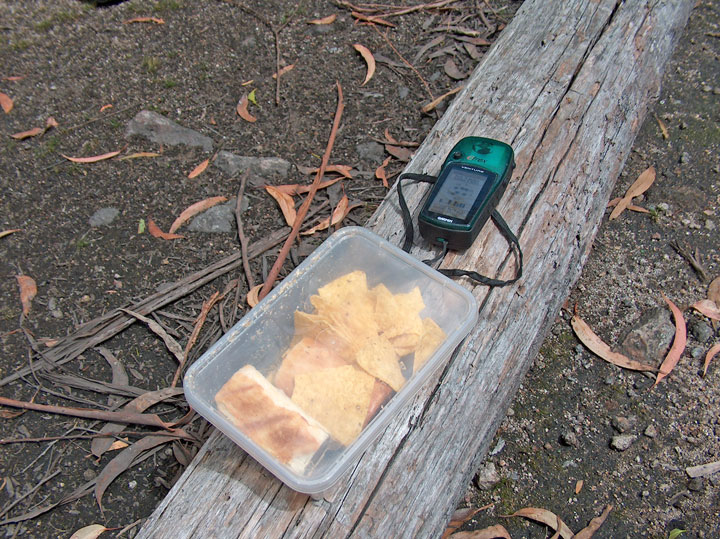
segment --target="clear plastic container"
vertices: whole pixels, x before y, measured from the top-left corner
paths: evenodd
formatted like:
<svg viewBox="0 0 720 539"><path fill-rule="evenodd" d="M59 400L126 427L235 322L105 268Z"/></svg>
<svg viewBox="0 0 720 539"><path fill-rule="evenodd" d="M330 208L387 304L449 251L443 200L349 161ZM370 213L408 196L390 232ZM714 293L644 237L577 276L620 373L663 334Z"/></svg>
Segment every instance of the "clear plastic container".
<svg viewBox="0 0 720 539"><path fill-rule="evenodd" d="M477 321L478 305L469 291L363 227L345 227L331 236L190 367L184 379L185 395L191 406L288 486L302 493L317 494L331 487L373 441L436 369L442 366Z"/></svg>

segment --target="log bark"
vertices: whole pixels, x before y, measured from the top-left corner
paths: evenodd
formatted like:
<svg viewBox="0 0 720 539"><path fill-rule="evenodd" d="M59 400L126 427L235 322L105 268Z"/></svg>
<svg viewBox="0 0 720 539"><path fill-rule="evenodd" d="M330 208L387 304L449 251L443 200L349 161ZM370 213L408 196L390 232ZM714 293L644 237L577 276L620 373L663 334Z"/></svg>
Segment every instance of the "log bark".
<svg viewBox="0 0 720 539"><path fill-rule="evenodd" d="M612 190L651 100L658 94L663 69L692 9L693 1L527 0L419 149L407 171L435 174L449 149L463 136L482 135L509 142L516 150L516 171L498 209L519 237L525 257L525 275L518 284L499 290L465 283L481 302L480 320L442 372L426 386L334 488L317 498L299 494L284 486L225 437L215 432L171 491L143 527L138 537L434 537L439 536L482 458L517 389L585 261ZM487 225L469 251L447 255L443 267L467 268L508 279L514 273L514 261L506 241L493 226ZM397 245L402 241L402 225L393 189L367 226ZM410 208L417 207L427 187L421 184L405 192ZM425 246L418 246L413 254L424 256Z"/></svg>

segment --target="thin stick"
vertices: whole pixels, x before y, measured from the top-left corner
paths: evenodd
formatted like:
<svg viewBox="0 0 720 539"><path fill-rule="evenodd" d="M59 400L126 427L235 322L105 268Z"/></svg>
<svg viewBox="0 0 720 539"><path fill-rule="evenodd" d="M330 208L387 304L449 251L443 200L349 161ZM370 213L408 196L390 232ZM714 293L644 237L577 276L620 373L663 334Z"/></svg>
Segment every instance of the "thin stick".
<svg viewBox="0 0 720 539"><path fill-rule="evenodd" d="M48 475L39 481L37 485L30 490L1 511L0 512L0 518L6 514L24 499L33 494L44 484L56 476L61 472L61 469L56 469L54 472Z"/></svg>
<svg viewBox="0 0 720 539"><path fill-rule="evenodd" d="M420 80L425 88L432 101L435 97L432 92L428 84L416 68L407 60L403 57L401 53L397 50L389 39L386 34L382 33L374 24L373 27L377 33L381 36L390 47L397 55L416 75Z"/></svg>
<svg viewBox="0 0 720 539"><path fill-rule="evenodd" d="M131 423L159 427L168 430L172 429L172 423L167 423L163 421L155 414L150 414L123 412L115 412L82 408L73 408L50 405L46 405L16 400L4 397L0 397L0 405L49 413L92 419L111 421L119 423Z"/></svg>
<svg viewBox="0 0 720 539"><path fill-rule="evenodd" d="M98 432L89 434L63 435L29 438L10 438L0 439L0 445L6 445L20 443L30 443L53 442L80 439L111 438L119 438L122 436L146 436L150 433L146 431L117 431L108 433ZM176 432L160 432L155 434L182 439L189 439L186 435Z"/></svg>
<svg viewBox="0 0 720 539"><path fill-rule="evenodd" d="M259 294L259 299L265 297L272 287L277 278L292 245L297 237L303 222L307 214L311 203L323 178L330 156L334 143L344 108L343 95L341 85L337 81L338 102L329 139L320 167L312 184L308 195L298 211L296 218L291 231L282 248Z"/></svg>
<svg viewBox="0 0 720 539"><path fill-rule="evenodd" d="M243 268L247 279L248 289L254 288L255 284L250 268L247 253L247 238L244 233L243 223L241 215L241 203L243 198L250 169L247 169L242 176L239 190L237 196L235 213L236 215L236 220L239 243L240 241Z"/></svg>

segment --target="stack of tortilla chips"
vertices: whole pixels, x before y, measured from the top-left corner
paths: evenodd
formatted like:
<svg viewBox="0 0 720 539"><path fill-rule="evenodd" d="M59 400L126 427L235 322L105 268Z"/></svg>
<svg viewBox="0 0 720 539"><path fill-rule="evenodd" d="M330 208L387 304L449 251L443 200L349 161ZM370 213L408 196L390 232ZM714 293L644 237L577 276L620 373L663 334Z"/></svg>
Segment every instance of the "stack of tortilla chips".
<svg viewBox="0 0 720 539"><path fill-rule="evenodd" d="M315 313L295 312L295 337L272 381L308 414L324 426L333 438L343 445L349 445L392 394L404 386L403 362L408 367L412 361L413 374L419 370L445 338L445 332L430 318L421 318L420 314L425 306L418 287L407 293L394 294L381 284L369 290L365 272L355 271L339 278L320 288L317 295L310 297Z"/></svg>

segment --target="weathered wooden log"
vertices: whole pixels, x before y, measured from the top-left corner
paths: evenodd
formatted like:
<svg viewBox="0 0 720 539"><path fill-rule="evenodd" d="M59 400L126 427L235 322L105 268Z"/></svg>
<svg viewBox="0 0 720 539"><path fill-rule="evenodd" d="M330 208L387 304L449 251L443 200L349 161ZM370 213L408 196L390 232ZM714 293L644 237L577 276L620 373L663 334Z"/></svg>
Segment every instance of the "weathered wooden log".
<svg viewBox="0 0 720 539"><path fill-rule="evenodd" d="M519 284L499 290L466 283L482 304L479 321L442 373L429 383L334 488L320 497L307 497L284 486L225 437L215 433L140 531L140 537L348 537L438 537L483 456L510 402L585 261L610 194L650 102L658 93L663 69L693 5L694 1L527 0L474 72L463 90L418 150L407 171L435 174L450 147L463 136L482 135L506 141L516 149L517 169L498 209L518 235L525 255L525 274ZM487 225L469 251L448 254L442 266L477 270L484 274L513 275L515 265L506 241L493 226ZM367 226L398 245L403 235L395 191L391 191ZM427 186L406 189L410 208L417 207Z"/></svg>

